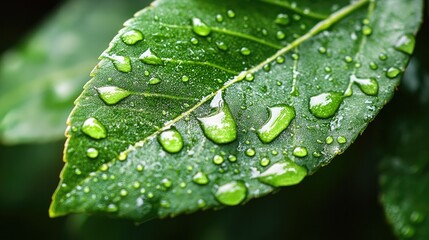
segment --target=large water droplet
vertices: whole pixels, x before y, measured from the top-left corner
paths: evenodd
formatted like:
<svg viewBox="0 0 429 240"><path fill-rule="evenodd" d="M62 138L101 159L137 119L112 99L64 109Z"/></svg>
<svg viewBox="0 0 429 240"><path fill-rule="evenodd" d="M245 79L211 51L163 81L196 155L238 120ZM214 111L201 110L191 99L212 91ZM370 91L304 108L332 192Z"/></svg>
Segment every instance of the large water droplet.
<svg viewBox="0 0 429 240"><path fill-rule="evenodd" d="M143 62L147 64L156 65L161 65L163 63L161 58L156 55L149 47L145 52L140 55L139 59Z"/></svg>
<svg viewBox="0 0 429 240"><path fill-rule="evenodd" d="M269 117L268 119L261 128L257 130L258 136L262 142L267 143L272 141L283 131L289 126L290 122L294 119L295 115L295 110L293 107L286 105L282 104L280 105L276 105L272 107L268 108L269 112Z"/></svg>
<svg viewBox="0 0 429 240"><path fill-rule="evenodd" d="M293 155L297 157L304 157L308 155L308 152L306 148L304 147L296 147L293 151Z"/></svg>
<svg viewBox="0 0 429 240"><path fill-rule="evenodd" d="M183 147L183 140L181 135L175 128L171 128L169 129L164 131L158 136L158 140L164 150L170 153L176 153L180 151Z"/></svg>
<svg viewBox="0 0 429 240"><path fill-rule="evenodd" d="M208 36L211 32L211 28L204 23L201 19L197 18L192 18L192 24L194 33L200 36Z"/></svg>
<svg viewBox="0 0 429 240"><path fill-rule="evenodd" d="M413 34L405 34L398 39L395 45L395 49L396 49L410 55L411 54L413 53L415 45L415 38Z"/></svg>
<svg viewBox="0 0 429 240"><path fill-rule="evenodd" d="M93 159L98 157L99 152L98 151L98 150L94 148L91 148L87 149L86 153L88 157Z"/></svg>
<svg viewBox="0 0 429 240"><path fill-rule="evenodd" d="M204 132L205 136L214 142L220 144L229 143L235 140L237 136L237 131L235 122L228 106L224 101L222 97L222 93L220 90L213 99L209 107L216 109L216 111L208 116L199 118L198 119Z"/></svg>
<svg viewBox="0 0 429 240"><path fill-rule="evenodd" d="M111 56L105 56L110 59L117 70L121 72L127 73L131 71L132 69L131 65L131 61L129 57L113 55Z"/></svg>
<svg viewBox="0 0 429 240"><path fill-rule="evenodd" d="M392 79L398 76L401 72L401 70L395 67L391 67L386 71L386 75L387 77Z"/></svg>
<svg viewBox="0 0 429 240"><path fill-rule="evenodd" d="M128 45L133 45L139 41L143 40L143 36L142 32L138 30L133 29L129 31L128 31L123 34L122 34L121 38L124 43Z"/></svg>
<svg viewBox="0 0 429 240"><path fill-rule="evenodd" d="M118 103L118 102L127 97L131 94L130 92L124 89L114 86L106 86L108 87L103 87L97 88L97 91L100 97L106 104L111 105Z"/></svg>
<svg viewBox="0 0 429 240"><path fill-rule="evenodd" d="M97 139L99 139L106 138L107 134L107 132L105 128L97 119L93 118L88 118L83 124L81 129L84 133L92 138Z"/></svg>
<svg viewBox="0 0 429 240"><path fill-rule="evenodd" d="M378 83L375 78L370 78L366 79L358 78L354 75L351 75L350 77L350 81L357 84L361 90L363 92L368 95L373 96L377 95L379 86ZM345 96L351 96L352 94L351 85L350 85L345 94Z"/></svg>
<svg viewBox="0 0 429 240"><path fill-rule="evenodd" d="M335 92L332 92L328 93L324 93L314 96L310 98L309 107L311 113L315 116L319 118L328 118L333 116L336 112L341 104L343 100L343 95L340 93Z"/></svg>
<svg viewBox="0 0 429 240"><path fill-rule="evenodd" d="M270 185L276 187L288 186L297 184L302 181L307 174L306 168L300 166L288 159L283 162L279 162L274 164L265 171L258 176L258 180L262 182Z"/></svg>
<svg viewBox="0 0 429 240"><path fill-rule="evenodd" d="M200 185L204 185L208 183L209 181L208 176L204 173L200 171L201 172L198 172L194 175L192 179L193 181L194 182Z"/></svg>
<svg viewBox="0 0 429 240"><path fill-rule="evenodd" d="M247 193L247 189L244 183L239 181L233 181L219 187L215 193L215 196L217 200L221 203L225 205L232 206L238 205L240 203L246 198Z"/></svg>

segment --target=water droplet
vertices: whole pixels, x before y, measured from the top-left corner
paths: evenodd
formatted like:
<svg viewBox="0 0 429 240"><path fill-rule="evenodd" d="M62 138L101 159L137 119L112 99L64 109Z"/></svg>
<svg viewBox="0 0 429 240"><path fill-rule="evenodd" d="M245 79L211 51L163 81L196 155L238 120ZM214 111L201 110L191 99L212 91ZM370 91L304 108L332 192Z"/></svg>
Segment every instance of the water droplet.
<svg viewBox="0 0 429 240"><path fill-rule="evenodd" d="M285 58L283 56L279 56L276 58L276 62L280 64L285 62Z"/></svg>
<svg viewBox="0 0 429 240"><path fill-rule="evenodd" d="M403 237L408 238L410 238L414 236L415 234L415 229L413 227L406 225L404 226L400 229L400 233Z"/></svg>
<svg viewBox="0 0 429 240"><path fill-rule="evenodd" d="M290 20L289 21L289 16L287 14L281 13L279 14L278 14L275 20L273 21L277 24L285 26L289 24Z"/></svg>
<svg viewBox="0 0 429 240"><path fill-rule="evenodd" d="M216 42L216 46L221 50L225 51L228 50L228 46L223 42Z"/></svg>
<svg viewBox="0 0 429 240"><path fill-rule="evenodd" d="M146 70L144 72L144 76L149 76L150 72Z"/></svg>
<svg viewBox="0 0 429 240"><path fill-rule="evenodd" d="M295 117L295 109L289 105L279 104L281 105L276 105L272 107L268 108L269 113L269 117L268 119L261 128L257 130L258 136L262 142L267 143L272 141L282 132L288 127L290 123Z"/></svg>
<svg viewBox="0 0 429 240"><path fill-rule="evenodd" d="M293 17L293 20L297 21L301 20L301 16L297 14L293 14L292 19Z"/></svg>
<svg viewBox="0 0 429 240"><path fill-rule="evenodd" d="M128 31L123 34L122 33L121 39L125 44L129 45L133 45L138 42L142 40L143 40L143 36L142 32L138 30L133 29Z"/></svg>
<svg viewBox="0 0 429 240"><path fill-rule="evenodd" d="M78 168L75 169L75 174L77 175L81 175L82 173L82 171Z"/></svg>
<svg viewBox="0 0 429 240"><path fill-rule="evenodd" d="M219 187L215 193L215 196L218 201L224 205L233 206L240 204L246 197L247 193L247 189L244 183L240 181L233 181Z"/></svg>
<svg viewBox="0 0 429 240"><path fill-rule="evenodd" d="M234 11L232 10L228 10L227 12L227 16L230 18L234 18L236 15Z"/></svg>
<svg viewBox="0 0 429 240"><path fill-rule="evenodd" d="M110 204L108 205L106 210L108 211L106 212L114 212L118 211L118 207L114 204Z"/></svg>
<svg viewBox="0 0 429 240"><path fill-rule="evenodd" d="M295 53L292 54L292 59L297 60L299 59L299 54Z"/></svg>
<svg viewBox="0 0 429 240"><path fill-rule="evenodd" d="M198 199L197 202L198 207L200 208L204 208L206 206L206 202L202 199Z"/></svg>
<svg viewBox="0 0 429 240"><path fill-rule="evenodd" d="M354 59L350 56L345 56L344 61L348 63L351 63L353 60Z"/></svg>
<svg viewBox="0 0 429 240"><path fill-rule="evenodd" d="M246 75L245 80L250 82L254 80L254 75L250 73Z"/></svg>
<svg viewBox="0 0 429 240"><path fill-rule="evenodd" d="M333 143L334 140L332 136L328 136L325 140L326 143L329 144Z"/></svg>
<svg viewBox="0 0 429 240"><path fill-rule="evenodd" d="M327 50L326 48L321 46L321 47L318 48L319 53L324 54L328 51Z"/></svg>
<svg viewBox="0 0 429 240"><path fill-rule="evenodd" d="M326 73L329 73L333 70L329 67L325 67L324 69Z"/></svg>
<svg viewBox="0 0 429 240"><path fill-rule="evenodd" d="M308 155L308 152L306 148L304 147L296 147L293 151L293 155L297 157L304 157Z"/></svg>
<svg viewBox="0 0 429 240"><path fill-rule="evenodd" d="M211 32L211 28L204 23L201 19L197 18L192 18L192 24L194 33L200 36L204 36L202 37L208 36Z"/></svg>
<svg viewBox="0 0 429 240"><path fill-rule="evenodd" d="M93 148L88 148L86 152L86 153L88 157L93 159L98 157L99 152L98 151L97 149Z"/></svg>
<svg viewBox="0 0 429 240"><path fill-rule="evenodd" d="M182 77L182 82L188 82L189 81L189 77L185 75L183 76Z"/></svg>
<svg viewBox="0 0 429 240"><path fill-rule="evenodd" d="M216 21L220 23L220 22L224 22L222 21L224 20L222 15L221 14L217 14L215 17Z"/></svg>
<svg viewBox="0 0 429 240"><path fill-rule="evenodd" d="M114 86L107 86L105 87L101 87L96 89L99 95L99 96L106 104L111 105L118 103L118 102L127 97L132 93L124 89Z"/></svg>
<svg viewBox="0 0 429 240"><path fill-rule="evenodd" d="M269 72L271 69L271 65L269 64L267 64L263 66L263 70L266 72Z"/></svg>
<svg viewBox="0 0 429 240"><path fill-rule="evenodd" d="M311 113L315 116L319 118L328 118L333 116L336 112L341 104L343 100L343 95L340 93L335 92L332 92L328 93L324 93L314 96L310 98L309 107Z"/></svg>
<svg viewBox="0 0 429 240"><path fill-rule="evenodd" d="M251 157L255 156L256 152L255 149L251 148L247 148L249 149L246 149L245 154L250 157Z"/></svg>
<svg viewBox="0 0 429 240"><path fill-rule="evenodd" d="M343 144L347 142L347 140L344 136L341 136L337 137L337 142L341 144Z"/></svg>
<svg viewBox="0 0 429 240"><path fill-rule="evenodd" d="M106 138L107 134L107 132L105 128L97 119L93 118L89 118L83 123L82 128L81 128L84 133L92 138L97 139L101 139Z"/></svg>
<svg viewBox="0 0 429 240"><path fill-rule="evenodd" d="M362 28L362 34L365 34L363 35L368 36L372 34L372 28L370 26L366 25L365 24Z"/></svg>
<svg viewBox="0 0 429 240"><path fill-rule="evenodd" d="M120 196L124 197L128 195L128 191L124 189L123 188L120 192Z"/></svg>
<svg viewBox="0 0 429 240"><path fill-rule="evenodd" d="M274 164L265 171L258 176L258 180L263 183L268 184L274 187L278 187L294 185L300 183L304 178L307 174L307 170L303 167L300 166L288 159L283 162L278 162Z"/></svg>
<svg viewBox="0 0 429 240"><path fill-rule="evenodd" d="M237 161L237 157L234 155L229 155L228 158L229 161L232 162L236 162Z"/></svg>
<svg viewBox="0 0 429 240"><path fill-rule="evenodd" d="M321 153L319 152L313 152L312 156L313 155L315 157L321 157Z"/></svg>
<svg viewBox="0 0 429 240"><path fill-rule="evenodd" d="M170 179L166 178L165 178L161 180L161 184L166 188L170 188L172 185L172 181Z"/></svg>
<svg viewBox="0 0 429 240"><path fill-rule="evenodd" d="M219 165L223 163L224 162L224 158L223 157L219 155L215 155L213 159L213 163L216 163L214 164Z"/></svg>
<svg viewBox="0 0 429 240"><path fill-rule="evenodd" d="M194 175L192 179L193 181L194 182L200 185L204 185L208 183L209 181L208 176L204 173L200 171L201 172L198 172Z"/></svg>
<svg viewBox="0 0 429 240"><path fill-rule="evenodd" d="M270 163L270 159L265 157L260 160L260 165L263 167L265 167L269 165Z"/></svg>
<svg viewBox="0 0 429 240"><path fill-rule="evenodd" d="M196 38L192 37L190 41L191 41L191 43L195 45L199 43L199 40Z"/></svg>
<svg viewBox="0 0 429 240"><path fill-rule="evenodd" d="M378 65L374 62L370 62L370 67L373 71L374 70L378 69Z"/></svg>
<svg viewBox="0 0 429 240"><path fill-rule="evenodd" d="M405 34L398 39L395 45L395 49L399 51L403 52L410 55L413 53L415 45L415 38L413 34Z"/></svg>
<svg viewBox="0 0 429 240"><path fill-rule="evenodd" d="M183 147L183 140L181 135L175 128L171 128L169 129L164 131L158 136L158 140L164 150L170 153L176 153L180 151Z"/></svg>
<svg viewBox="0 0 429 240"><path fill-rule="evenodd" d="M156 65L161 65L163 63L161 58L156 55L149 47L145 52L140 55L139 59L143 62L147 64Z"/></svg>
<svg viewBox="0 0 429 240"><path fill-rule="evenodd" d="M161 200L160 202L160 206L164 208L170 208L171 205L169 201L165 200Z"/></svg>
<svg viewBox="0 0 429 240"><path fill-rule="evenodd" d="M353 75L351 77L353 82L354 82L358 85L362 92L363 92L368 95L374 96L378 94L378 90L379 86L378 83L375 78L363 79L358 78Z"/></svg>
<svg viewBox="0 0 429 240"><path fill-rule="evenodd" d="M276 34L277 39L280 40L284 39L286 36L286 34L284 32L280 31L279 30Z"/></svg>
<svg viewBox="0 0 429 240"><path fill-rule="evenodd" d="M398 76L401 72L401 70L395 67L391 67L386 71L386 75L387 77L392 79Z"/></svg>
<svg viewBox="0 0 429 240"><path fill-rule="evenodd" d="M246 56L249 55L250 55L251 51L247 48L246 47L242 47L240 50L241 54Z"/></svg>
<svg viewBox="0 0 429 240"><path fill-rule="evenodd" d="M89 193L90 192L90 188L87 186L83 188L85 189L83 190L85 193Z"/></svg>
<svg viewBox="0 0 429 240"><path fill-rule="evenodd" d="M114 66L118 71L126 73L130 72L132 69L131 65L131 61L129 57L113 55L111 56L105 56L111 60Z"/></svg>
<svg viewBox="0 0 429 240"><path fill-rule="evenodd" d="M137 189L141 186L140 182L136 181L135 182L134 181L132 185L133 187L133 188Z"/></svg>
<svg viewBox="0 0 429 240"><path fill-rule="evenodd" d="M144 168L143 165L139 164L136 166L136 170L140 172L143 171Z"/></svg>
<svg viewBox="0 0 429 240"><path fill-rule="evenodd" d="M155 85L160 83L161 81L161 79L154 77L150 79L149 82L150 85Z"/></svg>
<svg viewBox="0 0 429 240"><path fill-rule="evenodd" d="M380 53L379 55L379 59L383 61L387 60L388 58L388 56L384 53Z"/></svg>
<svg viewBox="0 0 429 240"><path fill-rule="evenodd" d="M423 222L425 218L424 214L418 211L413 211L410 216L410 221L414 223L419 223Z"/></svg>
<svg viewBox="0 0 429 240"><path fill-rule="evenodd" d="M216 143L221 144L229 143L235 140L237 136L237 131L235 122L228 106L224 101L222 97L222 93L223 92L219 91L210 103L210 107L216 109L216 111L208 116L199 118L198 119L201 124L201 126L206 137Z"/></svg>

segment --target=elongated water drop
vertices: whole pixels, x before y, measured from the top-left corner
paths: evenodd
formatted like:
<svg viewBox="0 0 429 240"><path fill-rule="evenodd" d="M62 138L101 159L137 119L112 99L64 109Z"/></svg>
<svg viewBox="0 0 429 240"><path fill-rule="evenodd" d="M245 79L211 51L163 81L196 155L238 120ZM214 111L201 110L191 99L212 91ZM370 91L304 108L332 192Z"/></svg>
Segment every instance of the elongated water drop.
<svg viewBox="0 0 429 240"><path fill-rule="evenodd" d="M410 55L411 54L413 53L415 45L415 38L413 34L405 34L398 39L395 45L395 49Z"/></svg>
<svg viewBox="0 0 429 240"><path fill-rule="evenodd" d="M228 106L224 101L222 97L222 93L220 90L213 99L210 105L211 108L215 108L216 110L214 113L206 117L198 118L205 136L211 140L216 143L221 144L229 143L235 140L237 136L237 130L235 122Z"/></svg>
<svg viewBox="0 0 429 240"><path fill-rule="evenodd" d="M97 93L98 91L99 96L106 104L111 105L118 103L118 102L127 97L132 93L124 89L114 86L105 86L107 87L103 87L97 88Z"/></svg>
<svg viewBox="0 0 429 240"><path fill-rule="evenodd" d="M274 21L276 24L285 26L289 24L290 20L288 15L283 13L279 13Z"/></svg>
<svg viewBox="0 0 429 240"><path fill-rule="evenodd" d="M336 112L341 104L343 100L343 95L340 93L334 92L330 92L328 93L324 93L314 96L310 98L309 107L311 113L315 116L319 118L328 118L333 116Z"/></svg>
<svg viewBox="0 0 429 240"><path fill-rule="evenodd" d="M269 143L272 141L282 132L288 127L290 123L295 117L295 110L293 107L283 104L279 104L281 105L276 105L272 107L268 108L269 112L269 117L268 119L261 128L257 130L257 134L261 141L265 143Z"/></svg>
<svg viewBox="0 0 429 240"><path fill-rule="evenodd" d="M263 183L276 187L288 186L297 184L301 182L307 174L306 168L300 166L288 159L286 161L278 162L274 164L265 171L258 176L258 180Z"/></svg>
<svg viewBox="0 0 429 240"><path fill-rule="evenodd" d="M84 133L92 138L97 139L101 139L106 138L107 134L107 132L105 128L97 119L93 118L89 118L83 123L82 128L81 128Z"/></svg>
<svg viewBox="0 0 429 240"><path fill-rule="evenodd" d="M138 30L133 29L128 31L123 34L122 33L121 39L125 44L129 45L133 45L138 42L142 40L143 40L143 36L142 32Z"/></svg>
<svg viewBox="0 0 429 240"><path fill-rule="evenodd" d="M375 96L378 94L378 90L379 86L377 81L374 78L364 79L355 78L354 82L358 85L362 92L363 92L368 95Z"/></svg>
<svg viewBox="0 0 429 240"><path fill-rule="evenodd" d="M174 128L170 128L170 129L164 131L160 134L158 136L158 140L164 150L170 153L176 153L180 151L183 147L183 139L180 133Z"/></svg>
<svg viewBox="0 0 429 240"><path fill-rule="evenodd" d="M246 198L247 193L247 189L244 183L240 181L233 181L219 187L215 193L215 196L217 200L221 203L225 205L232 206L238 205L240 203Z"/></svg>
<svg viewBox="0 0 429 240"><path fill-rule="evenodd" d="M139 59L143 62L147 64L156 65L161 65L163 63L161 58L156 55L149 47L145 52L140 55Z"/></svg>
<svg viewBox="0 0 429 240"><path fill-rule="evenodd" d="M192 18L192 28L195 34L196 34L200 36L208 36L211 32L211 28L204 23L201 19L197 18Z"/></svg>
<svg viewBox="0 0 429 240"><path fill-rule="evenodd" d="M127 73L131 71L132 69L131 65L131 61L129 57L115 55L109 56L111 55L106 55L107 58L111 60L116 69L121 72Z"/></svg>

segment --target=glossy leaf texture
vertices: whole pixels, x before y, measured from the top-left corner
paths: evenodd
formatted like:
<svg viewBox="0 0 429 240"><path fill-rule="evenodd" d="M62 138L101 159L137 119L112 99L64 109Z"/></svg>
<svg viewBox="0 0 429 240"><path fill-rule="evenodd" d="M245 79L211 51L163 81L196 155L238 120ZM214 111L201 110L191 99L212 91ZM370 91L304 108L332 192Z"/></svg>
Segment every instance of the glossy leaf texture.
<svg viewBox="0 0 429 240"><path fill-rule="evenodd" d="M7 144L27 143L58 140L64 138L64 125L69 114L73 107L73 102L82 91L82 87L88 79L88 74L93 66L97 63L97 58L108 45L107 43L126 19L137 9L147 5L141 2L128 0L122 3L110 0L101 4L94 0L69 0L45 20L40 27L29 33L13 48L5 52L0 59L0 141Z"/></svg>
<svg viewBox="0 0 429 240"><path fill-rule="evenodd" d="M392 97L413 50L413 41L421 20L422 1L395 1L335 1L323 2L303 1L298 4L272 0L258 1L188 1L160 0L138 13L127 22L103 54L69 118L65 154L65 166L50 208L51 217L75 213L92 213L132 219L139 222L154 218L238 205L270 193L281 187L297 184L345 150ZM397 41L408 36L407 47Z"/></svg>
<svg viewBox="0 0 429 240"><path fill-rule="evenodd" d="M386 136L387 142L385 148L386 155L383 159L380 166L380 185L381 191L380 198L383 205L387 220L391 225L396 235L401 239L429 239L429 233L429 157L427 149L427 137L429 134L428 121L429 123L429 115L427 110L429 106L429 82L427 69L425 72L421 71L421 65L426 64L424 59L427 55L427 49L419 49L426 54L421 54L420 63L415 57L406 73L403 88L403 94L405 101L399 116L387 126L390 131ZM426 47L422 43L421 47Z"/></svg>

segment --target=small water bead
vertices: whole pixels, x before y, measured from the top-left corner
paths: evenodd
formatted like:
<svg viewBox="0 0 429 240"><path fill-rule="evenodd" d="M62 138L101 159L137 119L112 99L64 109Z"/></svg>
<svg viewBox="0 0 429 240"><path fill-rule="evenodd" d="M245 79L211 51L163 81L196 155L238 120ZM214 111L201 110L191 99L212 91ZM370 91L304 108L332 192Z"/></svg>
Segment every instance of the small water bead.
<svg viewBox="0 0 429 240"><path fill-rule="evenodd" d="M260 160L260 165L263 167L265 167L269 165L270 163L270 159L265 157Z"/></svg>
<svg viewBox="0 0 429 240"><path fill-rule="evenodd" d="M369 65L372 70L374 70L378 69L378 65L374 62L370 62L370 64Z"/></svg>
<svg viewBox="0 0 429 240"><path fill-rule="evenodd" d="M139 164L136 166L136 170L139 172L143 171L144 169L143 165Z"/></svg>
<svg viewBox="0 0 429 240"><path fill-rule="evenodd" d="M86 152L86 153L88 157L93 159L98 157L99 152L98 151L97 149L93 148L88 148Z"/></svg>
<svg viewBox="0 0 429 240"><path fill-rule="evenodd" d="M276 58L276 62L279 64L281 64L285 62L285 58L283 56L279 56Z"/></svg>
<svg viewBox="0 0 429 240"><path fill-rule="evenodd" d="M292 19L293 17L293 20L297 21L301 20L301 16L297 14L293 14Z"/></svg>
<svg viewBox="0 0 429 240"><path fill-rule="evenodd" d="M160 206L164 208L170 208L171 205L169 201L165 200L161 200L160 202Z"/></svg>
<svg viewBox="0 0 429 240"><path fill-rule="evenodd" d="M83 188L85 189L83 190L85 193L89 193L90 192L90 188L87 186Z"/></svg>
<svg viewBox="0 0 429 240"><path fill-rule="evenodd" d="M278 155L278 151L274 150L273 151L272 149L271 154L274 156Z"/></svg>
<svg viewBox="0 0 429 240"><path fill-rule="evenodd" d="M75 174L77 175L81 175L82 173L82 171L78 168L75 169Z"/></svg>
<svg viewBox="0 0 429 240"><path fill-rule="evenodd" d="M406 35L402 35L397 41L395 45L395 49L402 52L410 55L413 53L415 45L415 36L412 34L404 34Z"/></svg>
<svg viewBox="0 0 429 240"><path fill-rule="evenodd" d="M208 183L209 181L209 180L208 176L204 173L200 171L198 172L194 175L192 179L193 181L194 182L200 185L204 185Z"/></svg>
<svg viewBox="0 0 429 240"><path fill-rule="evenodd" d="M166 178L165 178L161 180L161 184L166 188L170 188L172 185L172 181L170 179Z"/></svg>
<svg viewBox="0 0 429 240"><path fill-rule="evenodd" d="M262 29L261 31L262 35L267 36L268 35L268 31L266 29Z"/></svg>
<svg viewBox="0 0 429 240"><path fill-rule="evenodd" d="M230 18L234 18L236 15L234 11L232 10L228 10L227 12L227 16Z"/></svg>
<svg viewBox="0 0 429 240"><path fill-rule="evenodd" d="M194 33L200 36L204 36L202 37L208 36L211 32L211 28L202 21L201 19L197 18L192 18L192 28Z"/></svg>
<svg viewBox="0 0 429 240"><path fill-rule="evenodd" d="M351 63L353 60L354 59L350 56L345 56L344 61L347 63Z"/></svg>
<svg viewBox="0 0 429 240"><path fill-rule="evenodd" d="M279 13L274 21L276 24L280 25L285 26L289 24L290 20L288 15L283 13Z"/></svg>
<svg viewBox="0 0 429 240"><path fill-rule="evenodd" d="M401 72L401 70L395 67L391 67L386 71L386 75L387 77L392 79L398 76Z"/></svg>
<svg viewBox="0 0 429 240"><path fill-rule="evenodd" d="M110 168L109 167L107 164L103 164L99 167L100 171L106 171Z"/></svg>
<svg viewBox="0 0 429 240"><path fill-rule="evenodd" d="M223 51L227 51L228 50L228 46L223 42L216 42L216 46L221 50Z"/></svg>
<svg viewBox="0 0 429 240"><path fill-rule="evenodd" d="M196 38L192 37L190 41L191 43L195 45L199 43L199 40Z"/></svg>
<svg viewBox="0 0 429 240"><path fill-rule="evenodd" d="M83 132L90 137L96 139L101 139L106 138L107 134L107 132L104 126L96 119L91 117L91 118L86 119L83 124L81 129L82 131Z"/></svg>
<svg viewBox="0 0 429 240"><path fill-rule="evenodd" d="M183 139L180 133L174 128L170 128L170 129L164 131L160 134L158 136L158 141L161 145L164 150L170 153L176 153L182 150L183 146L184 146L183 141Z"/></svg>
<svg viewBox="0 0 429 240"><path fill-rule="evenodd" d="M124 89L114 86L107 86L105 87L101 87L96 89L98 93L100 98L108 105L113 105L117 103L127 97L132 93Z"/></svg>
<svg viewBox="0 0 429 240"><path fill-rule="evenodd" d="M213 163L217 165L219 165L223 163L224 162L224 158L223 157L219 155L215 155L213 159Z"/></svg>
<svg viewBox="0 0 429 240"><path fill-rule="evenodd" d="M120 192L120 196L124 197L128 195L128 191L124 189L123 188Z"/></svg>
<svg viewBox="0 0 429 240"><path fill-rule="evenodd" d="M332 136L328 136L325 140L325 141L328 145L333 143L334 139Z"/></svg>
<svg viewBox="0 0 429 240"><path fill-rule="evenodd" d="M185 75L183 76L182 77L182 82L188 82L189 81L189 77Z"/></svg>
<svg viewBox="0 0 429 240"><path fill-rule="evenodd" d="M250 73L246 75L245 80L250 82L254 80L254 75Z"/></svg>
<svg viewBox="0 0 429 240"><path fill-rule="evenodd" d="M265 122L261 128L256 131L260 140L265 143L269 143L273 141L276 137L288 127L290 123L295 117L295 110L293 107L283 104L279 104L268 108L269 116L268 120Z"/></svg>
<svg viewBox="0 0 429 240"><path fill-rule="evenodd" d="M232 181L221 186L216 190L215 194L215 198L221 203L225 205L232 206L234 206L240 204L246 197L247 193L247 189L244 183L240 181Z"/></svg>
<svg viewBox="0 0 429 240"><path fill-rule="evenodd" d="M251 148L247 148L249 149L246 149L245 154L250 157L251 157L255 156L256 152L255 149Z"/></svg>
<svg viewBox="0 0 429 240"><path fill-rule="evenodd" d="M149 76L150 74L150 72L146 70L144 72L144 76Z"/></svg>
<svg viewBox="0 0 429 240"><path fill-rule="evenodd" d="M109 212L117 212L118 211L118 207L114 204L109 204L107 207L106 211Z"/></svg>
<svg viewBox="0 0 429 240"><path fill-rule="evenodd" d="M372 28L370 26L366 25L365 24L362 28L362 34L366 36L368 36L372 34Z"/></svg>
<svg viewBox="0 0 429 240"><path fill-rule="evenodd" d="M324 69L326 73L328 73L332 72L332 69L329 67L325 67Z"/></svg>
<svg viewBox="0 0 429 240"><path fill-rule="evenodd" d="M245 56L252 54L251 53L250 49L249 49L246 47L242 47L240 50L241 54Z"/></svg>
<svg viewBox="0 0 429 240"><path fill-rule="evenodd" d="M149 82L150 85L155 85L160 83L161 81L162 80L156 77L154 77L150 79Z"/></svg>
<svg viewBox="0 0 429 240"><path fill-rule="evenodd" d="M197 202L197 206L200 208L204 208L206 206L206 202L202 199L198 199Z"/></svg>
<svg viewBox="0 0 429 240"><path fill-rule="evenodd" d="M150 199L154 197L154 194L152 192L148 192L147 197Z"/></svg>
<svg viewBox="0 0 429 240"><path fill-rule="evenodd" d="M163 63L162 59L155 54L149 47L146 51L139 56L139 59L143 62L147 64L154 65L160 65Z"/></svg>
<svg viewBox="0 0 429 240"><path fill-rule="evenodd" d="M276 38L279 40L281 40L285 38L286 36L286 34L282 31L278 31L276 34Z"/></svg>
<svg viewBox="0 0 429 240"><path fill-rule="evenodd" d="M205 136L214 142L218 144L224 144L229 143L235 140L237 136L237 130L235 122L231 112L228 106L224 101L222 97L222 93L220 90L213 99L210 105L211 108L215 108L216 110L214 113L206 117L198 118Z"/></svg>
<svg viewBox="0 0 429 240"><path fill-rule="evenodd" d="M271 65L269 64L267 64L263 66L263 70L266 72L269 72L271 69Z"/></svg>
<svg viewBox="0 0 429 240"><path fill-rule="evenodd" d="M294 52L291 56L293 60L299 60L299 54L295 53Z"/></svg>
<svg viewBox="0 0 429 240"><path fill-rule="evenodd" d="M327 50L325 47L322 46L318 48L319 53L324 54L328 51Z"/></svg>
<svg viewBox="0 0 429 240"><path fill-rule="evenodd" d="M333 116L337 111L342 102L344 97L341 93L334 92L330 92L328 93L324 93L311 97L309 103L309 109L311 113L315 116L319 118L328 118Z"/></svg>
<svg viewBox="0 0 429 240"><path fill-rule="evenodd" d="M224 22L222 21L224 20L222 15L221 14L217 14L215 17L216 21L220 23L220 22Z"/></svg>
<svg viewBox="0 0 429 240"><path fill-rule="evenodd" d="M188 185L184 182L181 182L179 185L180 188L184 188Z"/></svg>
<svg viewBox="0 0 429 240"><path fill-rule="evenodd" d="M236 162L237 161L237 157L234 155L229 155L228 158L229 161L232 162Z"/></svg>
<svg viewBox="0 0 429 240"><path fill-rule="evenodd" d="M265 171L258 176L258 180L263 183L276 187L288 186L297 184L301 182L307 174L306 168L300 166L288 159L286 161L278 162L274 164Z"/></svg>
<svg viewBox="0 0 429 240"><path fill-rule="evenodd" d="M347 140L344 136L341 136L337 137L337 142L341 144L343 144L347 142Z"/></svg>
<svg viewBox="0 0 429 240"><path fill-rule="evenodd" d="M319 152L313 152L312 156L313 155L315 157L321 157L322 154Z"/></svg>
<svg viewBox="0 0 429 240"><path fill-rule="evenodd" d="M388 56L384 53L380 53L379 55L379 59L383 61L387 60L388 58Z"/></svg>
<svg viewBox="0 0 429 240"><path fill-rule="evenodd" d="M105 56L111 60L114 66L118 71L126 73L131 72L132 68L131 65L131 61L129 57L123 56L111 55L113 56Z"/></svg>
<svg viewBox="0 0 429 240"><path fill-rule="evenodd" d="M306 148L304 147L297 147L292 151L294 152L292 152L294 156L299 157L306 157L308 154L308 152Z"/></svg>
<svg viewBox="0 0 429 240"><path fill-rule="evenodd" d="M123 34L122 33L121 39L125 44L129 45L133 45L140 41L144 39L142 32L138 30L134 29L128 31Z"/></svg>
<svg viewBox="0 0 429 240"><path fill-rule="evenodd" d="M134 187L132 188L138 189L136 188L140 188L141 185L140 182L136 181L134 182L133 182L132 186Z"/></svg>

